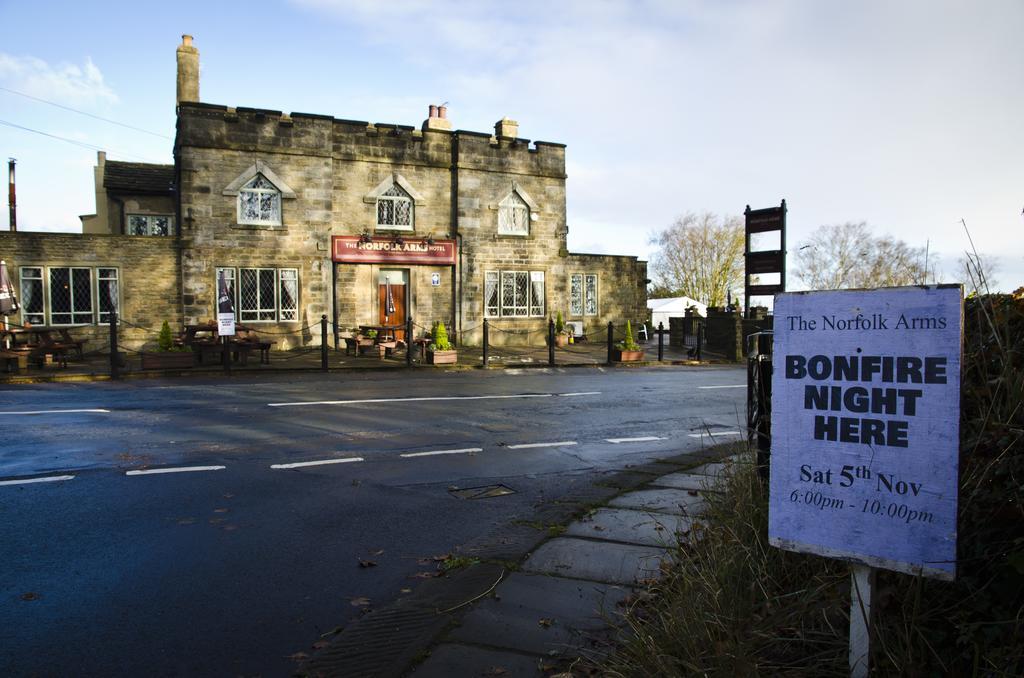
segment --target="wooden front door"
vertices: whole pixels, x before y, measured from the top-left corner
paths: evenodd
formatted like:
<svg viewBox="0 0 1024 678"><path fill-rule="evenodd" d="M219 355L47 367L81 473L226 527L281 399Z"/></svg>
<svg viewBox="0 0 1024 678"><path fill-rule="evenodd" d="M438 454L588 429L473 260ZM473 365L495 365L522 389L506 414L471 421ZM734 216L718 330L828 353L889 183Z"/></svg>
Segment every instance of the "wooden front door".
<svg viewBox="0 0 1024 678"><path fill-rule="evenodd" d="M391 301L390 306L394 308L392 312L389 307L387 289L388 284L379 284L378 298L379 316L379 324L384 325L401 325L402 327L394 331L394 339L405 341L406 305L406 284L390 284Z"/></svg>

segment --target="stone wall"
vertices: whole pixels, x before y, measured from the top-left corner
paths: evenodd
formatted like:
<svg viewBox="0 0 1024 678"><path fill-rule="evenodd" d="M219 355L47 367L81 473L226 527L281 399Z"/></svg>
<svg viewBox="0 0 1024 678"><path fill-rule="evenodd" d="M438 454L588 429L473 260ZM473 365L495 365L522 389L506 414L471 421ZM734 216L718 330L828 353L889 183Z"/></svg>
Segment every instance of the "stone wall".
<svg viewBox="0 0 1024 678"><path fill-rule="evenodd" d="M64 267L113 267L118 268L121 310L120 342L128 348L137 349L144 345L155 346L157 335L164 320L168 321L172 328L180 329L183 321L178 290L180 275L177 238L171 237L128 236L104 234L75 234L32 232L0 232L0 251L6 261L16 289L20 296L20 266ZM86 340L85 351L105 350L109 343L108 325L94 325L74 327L73 336ZM21 323L21 317L11 317L12 321ZM92 276L95 296L95 270Z"/></svg>

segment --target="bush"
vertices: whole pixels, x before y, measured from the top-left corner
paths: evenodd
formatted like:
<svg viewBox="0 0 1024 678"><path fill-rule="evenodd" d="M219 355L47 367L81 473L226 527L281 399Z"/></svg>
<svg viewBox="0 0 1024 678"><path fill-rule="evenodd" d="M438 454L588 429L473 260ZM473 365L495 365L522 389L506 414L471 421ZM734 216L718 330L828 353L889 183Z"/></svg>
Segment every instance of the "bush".
<svg viewBox="0 0 1024 678"><path fill-rule="evenodd" d="M632 331L631 322L627 319L625 329L625 336L623 340L619 342L616 346L620 351L637 351L641 349L636 342Z"/></svg>
<svg viewBox="0 0 1024 678"><path fill-rule="evenodd" d="M561 311L558 311L556 315L555 322L555 330L556 334L562 334L565 329L565 325Z"/></svg>
<svg viewBox="0 0 1024 678"><path fill-rule="evenodd" d="M432 332L431 350L440 351L452 350L453 347L449 340L446 328L443 322L439 321L435 325Z"/></svg>
<svg viewBox="0 0 1024 678"><path fill-rule="evenodd" d="M168 321L165 320L162 325L158 337L158 348L160 351L167 352L173 350L173 340L171 330Z"/></svg>

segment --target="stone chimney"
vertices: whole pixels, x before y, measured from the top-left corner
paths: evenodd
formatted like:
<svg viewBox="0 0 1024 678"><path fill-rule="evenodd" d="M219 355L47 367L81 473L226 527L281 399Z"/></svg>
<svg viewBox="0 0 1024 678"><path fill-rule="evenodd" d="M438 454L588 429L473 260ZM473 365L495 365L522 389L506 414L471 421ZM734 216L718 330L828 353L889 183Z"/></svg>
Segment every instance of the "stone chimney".
<svg viewBox="0 0 1024 678"><path fill-rule="evenodd" d="M178 104L185 102L199 102L199 53L197 48L192 45L192 35L182 35L182 43L177 49L177 93L176 100Z"/></svg>
<svg viewBox="0 0 1024 678"><path fill-rule="evenodd" d="M499 138L518 138L518 122L507 118L508 117L504 117L495 124L495 136Z"/></svg>
<svg viewBox="0 0 1024 678"><path fill-rule="evenodd" d="M428 119L423 122L422 130L452 130L452 125L446 116L447 109L446 105L432 105L429 106Z"/></svg>

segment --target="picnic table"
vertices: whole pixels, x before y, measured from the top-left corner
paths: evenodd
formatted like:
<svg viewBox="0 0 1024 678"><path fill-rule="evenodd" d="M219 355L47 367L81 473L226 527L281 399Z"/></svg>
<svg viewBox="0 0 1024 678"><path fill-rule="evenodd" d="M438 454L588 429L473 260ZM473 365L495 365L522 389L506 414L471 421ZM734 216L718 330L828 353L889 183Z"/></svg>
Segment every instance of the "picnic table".
<svg viewBox="0 0 1024 678"><path fill-rule="evenodd" d="M218 328L217 323L200 323L185 326L183 332L175 342L179 346L190 348L196 353L199 363L203 364L205 358L215 358L216 362L223 362L223 355L225 344L217 332ZM236 323L236 335L227 337L227 347L233 360L243 365L247 364L249 354L254 351L259 351L261 364L269 364L270 360L269 354L272 347L276 342L259 338L257 329Z"/></svg>
<svg viewBox="0 0 1024 678"><path fill-rule="evenodd" d="M29 326L27 327L11 327L0 330L0 356L9 371L13 364L20 368L30 361L40 368L44 366L48 355L60 367L67 368L67 354L74 351L80 359L84 342L74 339L66 327Z"/></svg>

